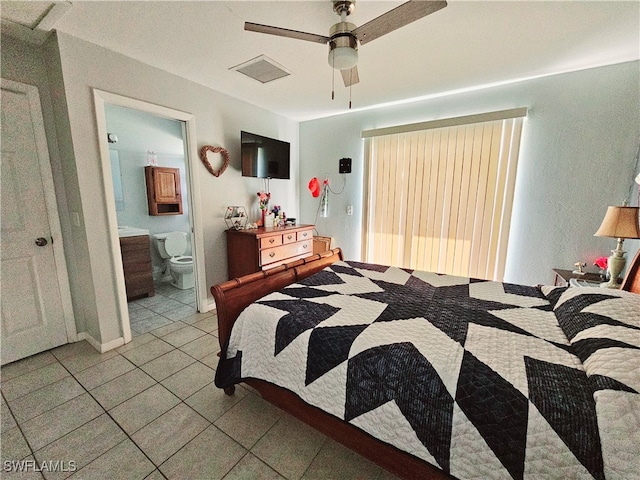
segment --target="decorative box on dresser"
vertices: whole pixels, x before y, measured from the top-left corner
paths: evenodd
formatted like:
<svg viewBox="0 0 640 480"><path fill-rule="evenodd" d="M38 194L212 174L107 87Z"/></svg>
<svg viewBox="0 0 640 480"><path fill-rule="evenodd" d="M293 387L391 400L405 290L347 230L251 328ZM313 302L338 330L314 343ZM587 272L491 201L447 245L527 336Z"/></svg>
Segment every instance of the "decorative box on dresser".
<svg viewBox="0 0 640 480"><path fill-rule="evenodd" d="M297 225L295 226L273 227L260 227L256 229L227 230L227 250L229 278L231 279L275 267L279 265L313 255L313 225Z"/></svg>

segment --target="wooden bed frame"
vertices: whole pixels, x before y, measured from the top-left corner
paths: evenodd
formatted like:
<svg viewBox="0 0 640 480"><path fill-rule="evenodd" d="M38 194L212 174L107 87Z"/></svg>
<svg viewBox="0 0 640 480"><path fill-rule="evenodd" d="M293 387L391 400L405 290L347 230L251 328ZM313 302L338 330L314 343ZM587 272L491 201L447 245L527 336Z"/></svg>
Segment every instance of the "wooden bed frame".
<svg viewBox="0 0 640 480"><path fill-rule="evenodd" d="M422 460L374 438L356 427L305 402L292 392L264 381L256 379L247 379L246 383L256 389L264 399L391 472L406 479L440 480L453 478L438 468ZM211 287L217 308L219 342L222 350L225 350L234 323L242 311L250 304L268 294L305 278L323 269L330 264L343 259L342 250L338 248L269 270L255 273L228 281ZM621 289L640 294L640 250L634 258L621 285ZM229 395L233 395L235 387L229 387L224 390Z"/></svg>

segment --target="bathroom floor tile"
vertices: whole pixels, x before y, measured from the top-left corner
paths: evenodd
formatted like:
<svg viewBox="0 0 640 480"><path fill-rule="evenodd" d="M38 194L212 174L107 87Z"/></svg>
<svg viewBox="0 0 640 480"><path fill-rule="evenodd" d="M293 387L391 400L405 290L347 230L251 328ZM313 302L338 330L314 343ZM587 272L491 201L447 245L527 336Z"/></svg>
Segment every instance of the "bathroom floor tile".
<svg viewBox="0 0 640 480"><path fill-rule="evenodd" d="M135 433L132 437L135 443L141 447L155 464L159 465L190 441L203 430L210 426L209 422L184 404L180 403L164 414Z"/></svg>

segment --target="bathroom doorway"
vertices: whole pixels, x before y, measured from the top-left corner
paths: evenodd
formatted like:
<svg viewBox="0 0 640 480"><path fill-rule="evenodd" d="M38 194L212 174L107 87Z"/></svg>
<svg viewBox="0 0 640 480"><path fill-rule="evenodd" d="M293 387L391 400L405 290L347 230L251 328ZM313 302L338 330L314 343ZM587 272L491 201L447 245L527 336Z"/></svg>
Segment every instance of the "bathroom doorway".
<svg viewBox="0 0 640 480"><path fill-rule="evenodd" d="M123 335L126 342L132 337L189 317L206 309L203 300L207 296L200 291L205 283L201 277L205 268L198 268L198 259L202 258L202 239L196 236L199 226L194 211L197 184L194 180L191 165L191 154L195 151L193 133L193 119L191 115L124 97L95 90L96 107L105 193L107 199L112 243L114 271L119 278L118 301L121 311ZM130 233L141 238L148 235L150 259L153 281L153 291L146 293L127 297L127 292L121 247ZM145 171L147 166L162 167L178 172L182 213L169 215L149 215ZM168 255L161 240L169 233L183 237L184 250ZM182 263L179 268L172 268L171 255L180 255ZM190 268L184 268L183 263L188 262L190 256L193 260Z"/></svg>

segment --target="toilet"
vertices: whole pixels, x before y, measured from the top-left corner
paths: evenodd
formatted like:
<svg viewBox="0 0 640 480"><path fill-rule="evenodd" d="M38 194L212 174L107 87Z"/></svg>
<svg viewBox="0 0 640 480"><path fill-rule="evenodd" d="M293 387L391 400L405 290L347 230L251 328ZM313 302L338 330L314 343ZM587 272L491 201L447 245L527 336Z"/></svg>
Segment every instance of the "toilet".
<svg viewBox="0 0 640 480"><path fill-rule="evenodd" d="M193 256L185 256L181 255L187 250L187 234L184 232L170 232L166 233L159 233L151 235L154 239L159 254L168 264L171 276L171 284L180 289L189 289L194 287L193 260Z"/></svg>

